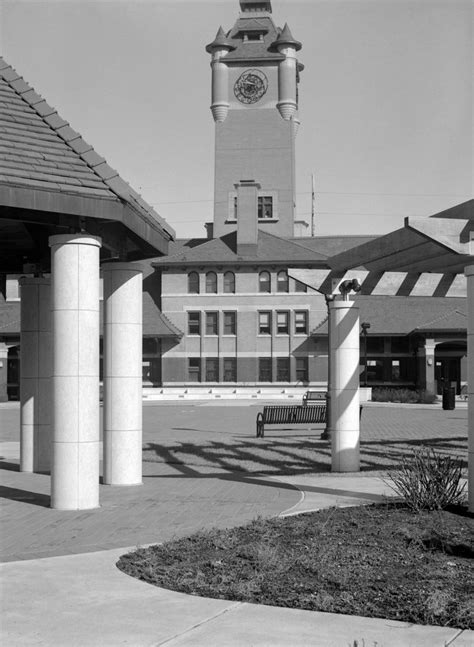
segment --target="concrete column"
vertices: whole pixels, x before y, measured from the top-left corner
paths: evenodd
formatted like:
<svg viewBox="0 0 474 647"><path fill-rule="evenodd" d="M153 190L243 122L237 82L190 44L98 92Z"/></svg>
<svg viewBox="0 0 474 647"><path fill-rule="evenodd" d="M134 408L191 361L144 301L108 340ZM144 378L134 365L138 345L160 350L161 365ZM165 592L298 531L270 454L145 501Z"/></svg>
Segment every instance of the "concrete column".
<svg viewBox="0 0 474 647"><path fill-rule="evenodd" d="M474 265L465 268L465 274L467 278L468 325L467 333L468 383L468 502L470 511L474 513Z"/></svg>
<svg viewBox="0 0 474 647"><path fill-rule="evenodd" d="M33 472L49 472L51 468L51 375L52 361L50 314L50 280L45 278L21 277L20 282L21 308L20 381L20 471Z"/></svg>
<svg viewBox="0 0 474 647"><path fill-rule="evenodd" d="M6 402L8 399L7 383L8 369L8 348L6 344L0 341L0 402Z"/></svg>
<svg viewBox="0 0 474 647"><path fill-rule="evenodd" d="M334 301L334 297L331 295L325 295L328 318L328 331L327 344L328 348L327 363L327 397L326 404L327 408L326 419L326 426L321 435L321 439L330 440L332 431L332 413L331 400L334 388L332 378L333 378L332 361L333 357L331 357L332 340L331 336L332 328L332 319L331 315L332 311L330 304Z"/></svg>
<svg viewBox="0 0 474 647"><path fill-rule="evenodd" d="M142 271L131 263L108 263L102 266L104 293L104 483L111 485L136 485L142 483Z"/></svg>
<svg viewBox="0 0 474 647"><path fill-rule="evenodd" d="M329 303L330 313L329 321L331 328L330 334L331 392L330 402L332 471L339 472L354 472L360 470L359 449L360 426L359 421L359 361L360 357L359 340L359 310L353 301L335 300Z"/></svg>
<svg viewBox="0 0 474 647"><path fill-rule="evenodd" d="M419 378L422 383L421 386L428 391L437 394L437 385L435 381L435 350L436 344L434 339L426 338L423 347L419 349L419 355L421 362L419 368Z"/></svg>
<svg viewBox="0 0 474 647"><path fill-rule="evenodd" d="M99 269L100 239L86 234L53 235L49 240L52 256L52 273L51 306L53 360L52 375L53 447L51 503L53 508L67 510L98 508L99 502Z"/></svg>

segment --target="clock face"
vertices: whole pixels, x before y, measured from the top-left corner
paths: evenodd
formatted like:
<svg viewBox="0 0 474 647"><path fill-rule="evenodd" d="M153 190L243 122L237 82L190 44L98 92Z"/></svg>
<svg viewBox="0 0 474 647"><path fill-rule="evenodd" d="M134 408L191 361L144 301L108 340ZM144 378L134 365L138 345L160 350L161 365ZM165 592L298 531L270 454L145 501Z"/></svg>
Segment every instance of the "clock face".
<svg viewBox="0 0 474 647"><path fill-rule="evenodd" d="M263 72L257 69L251 69L242 73L235 83L234 86L234 93L236 97L241 103L248 104L252 104L256 102L267 92L268 82L267 78Z"/></svg>

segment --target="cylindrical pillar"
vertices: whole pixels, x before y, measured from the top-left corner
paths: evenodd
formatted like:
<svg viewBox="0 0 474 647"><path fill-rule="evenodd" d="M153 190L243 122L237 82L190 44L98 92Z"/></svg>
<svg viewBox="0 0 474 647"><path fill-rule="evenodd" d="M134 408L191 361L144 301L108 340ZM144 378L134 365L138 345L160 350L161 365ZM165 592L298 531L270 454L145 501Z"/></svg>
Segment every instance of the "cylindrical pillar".
<svg viewBox="0 0 474 647"><path fill-rule="evenodd" d="M279 63L278 74L279 99L277 105L277 107L283 119L288 120L295 116L297 109L297 70L296 51L295 47L286 44L279 47L279 53L285 55L285 59Z"/></svg>
<svg viewBox="0 0 474 647"><path fill-rule="evenodd" d="M220 59L229 51L225 48L214 50L211 64L212 72L212 96L211 111L215 122L223 122L227 116L229 107L228 86L228 66Z"/></svg>
<svg viewBox="0 0 474 647"><path fill-rule="evenodd" d="M104 483L111 485L136 485L142 482L142 271L132 263L107 263L102 266L104 291L104 427L103 435L104 451Z"/></svg>
<svg viewBox="0 0 474 647"><path fill-rule="evenodd" d="M474 512L474 264L465 268L465 274L467 278L467 295L468 317L467 340L467 351L468 367L467 371L468 387L468 499L469 511Z"/></svg>
<svg viewBox="0 0 474 647"><path fill-rule="evenodd" d="M99 405L99 260L101 239L85 234L52 235L49 240L52 256L51 316L53 357L52 377L53 446L51 497L51 506L57 509L72 510L96 508L99 504L99 434L100 430Z"/></svg>
<svg viewBox="0 0 474 647"><path fill-rule="evenodd" d="M23 276L20 280L21 297L20 350L20 471L33 472L49 472L51 467L51 398L50 388L51 366L50 295L50 279Z"/></svg>
<svg viewBox="0 0 474 647"><path fill-rule="evenodd" d="M331 370L331 395L330 399L332 471L339 472L354 472L360 470L359 447L360 426L359 381L360 344L359 339L359 310L354 302L342 300L334 300L328 304L331 311L329 319L331 330L330 336L331 342L330 354Z"/></svg>

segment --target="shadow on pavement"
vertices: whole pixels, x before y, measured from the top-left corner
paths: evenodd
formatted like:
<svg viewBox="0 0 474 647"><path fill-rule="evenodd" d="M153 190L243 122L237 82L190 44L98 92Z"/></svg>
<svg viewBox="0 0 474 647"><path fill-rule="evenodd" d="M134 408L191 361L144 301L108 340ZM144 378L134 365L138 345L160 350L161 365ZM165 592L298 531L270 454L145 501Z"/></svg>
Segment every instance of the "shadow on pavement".
<svg viewBox="0 0 474 647"><path fill-rule="evenodd" d="M0 497L3 498L21 502L39 506L42 507L50 507L50 496L43 494L19 489L5 486L0 486Z"/></svg>

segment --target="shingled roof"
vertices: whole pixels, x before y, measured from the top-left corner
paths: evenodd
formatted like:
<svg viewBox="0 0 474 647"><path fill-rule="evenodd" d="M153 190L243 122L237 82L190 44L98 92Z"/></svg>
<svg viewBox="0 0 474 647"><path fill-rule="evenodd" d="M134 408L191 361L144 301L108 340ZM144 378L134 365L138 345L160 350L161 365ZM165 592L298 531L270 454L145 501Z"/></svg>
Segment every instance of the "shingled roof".
<svg viewBox="0 0 474 647"><path fill-rule="evenodd" d="M424 333L459 332L465 332L467 327L467 300L463 298L439 297L421 297L371 296L356 295L355 300L359 309L359 315L360 321L370 322L370 336L377 335L405 335L418 332ZM327 319L312 333L316 335L327 335Z"/></svg>
<svg viewBox="0 0 474 647"><path fill-rule="evenodd" d="M161 338L169 338L176 339L181 338L183 334L155 305L149 293L144 291L143 294L143 336L151 336ZM6 302L0 292L0 339L5 338L15 338L20 336L20 302ZM100 321L101 333L103 325L103 303L101 300L100 305Z"/></svg>
<svg viewBox="0 0 474 647"><path fill-rule="evenodd" d="M118 222L133 237L137 246L148 247L142 258L166 251L164 243L175 236L175 232L105 160L0 56L0 206L7 208L28 209L43 214L38 222L44 226L46 214L67 214L73 217L86 217L92 220L106 220ZM9 213L1 217L14 219ZM7 226L5 236L11 235ZM154 246L155 254L149 253Z"/></svg>
<svg viewBox="0 0 474 647"><path fill-rule="evenodd" d="M259 229L257 248L255 254L243 257L237 254L237 232L232 232L219 238L200 241L191 241L175 247L175 254L157 259L151 264L156 267L179 265L213 265L217 264L228 265L238 265L270 263L284 265L322 267L327 267L326 255L320 252L316 252L298 244L293 240L284 239Z"/></svg>

